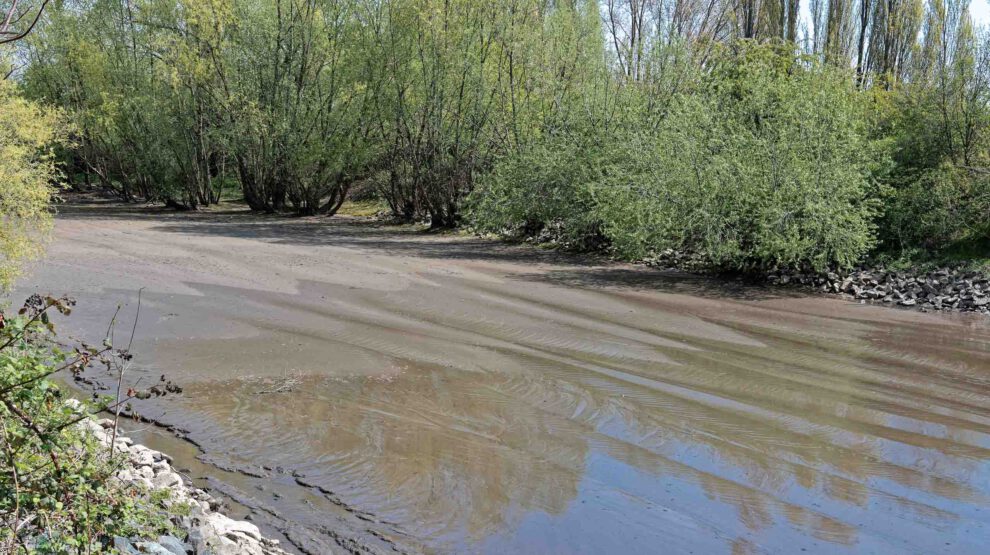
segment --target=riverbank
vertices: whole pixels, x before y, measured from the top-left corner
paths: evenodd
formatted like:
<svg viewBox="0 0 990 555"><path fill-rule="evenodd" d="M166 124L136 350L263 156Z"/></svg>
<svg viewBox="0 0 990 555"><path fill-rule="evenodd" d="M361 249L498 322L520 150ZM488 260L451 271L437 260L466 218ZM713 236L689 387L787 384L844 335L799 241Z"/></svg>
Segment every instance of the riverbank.
<svg viewBox="0 0 990 555"><path fill-rule="evenodd" d="M946 267L924 272L898 271L876 268L860 269L845 273L810 274L794 273L775 273L767 276L767 283L778 286L796 285L815 289L824 293L839 295L853 300L906 308L913 307L923 312L932 311L952 311L990 314L990 278L982 273L963 269Z"/></svg>
<svg viewBox="0 0 990 555"><path fill-rule="evenodd" d="M159 499L177 533L156 538L114 537L114 547L123 555L289 555L279 547L279 542L263 536L257 526L249 522L231 519L220 511L220 503L204 490L191 486L171 464L172 460L168 455L133 442L129 437L113 434L114 422L108 419L98 420L86 417L78 424L101 444L124 456L123 465L116 473L114 478L126 486L132 487L134 494Z"/></svg>
<svg viewBox="0 0 990 555"><path fill-rule="evenodd" d="M899 308L913 308L922 312L937 311L971 312L990 315L990 276L959 263L954 265L927 269L890 269L880 265L865 265L854 269L825 272L777 271L749 276L735 276L756 285L777 289L815 292L861 302ZM667 251L660 256L643 261L647 265L658 269L694 272L700 275L711 275L715 280L726 277L711 272L700 263L698 258Z"/></svg>
<svg viewBox="0 0 990 555"><path fill-rule="evenodd" d="M854 269L825 272L786 270L749 274L724 274L705 265L704 257L677 252L669 249L656 256L630 262L644 265L662 271L684 272L703 278L744 282L753 287L766 287L771 289L815 292L867 303L900 308L913 308L922 312L937 311L990 314L990 274L975 269L973 264L957 262L949 266L890 269L881 264L864 264ZM545 234L524 239L497 237L510 243L524 243L563 252L576 252L585 256L604 255L604 247L575 249L572 245L558 241L553 234Z"/></svg>

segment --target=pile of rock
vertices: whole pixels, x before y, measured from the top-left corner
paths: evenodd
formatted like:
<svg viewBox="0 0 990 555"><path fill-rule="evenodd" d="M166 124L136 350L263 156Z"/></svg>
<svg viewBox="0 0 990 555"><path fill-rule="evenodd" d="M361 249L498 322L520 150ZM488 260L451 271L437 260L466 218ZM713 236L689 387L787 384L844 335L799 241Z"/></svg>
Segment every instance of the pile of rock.
<svg viewBox="0 0 990 555"><path fill-rule="evenodd" d="M84 419L80 424L89 431L101 442L109 446L112 442L115 451L126 456L126 464L117 473L116 477L125 483L141 488L146 491L167 490L169 494L164 502L166 507L175 510L171 521L186 534L185 540L174 536L163 536L154 541L142 538L114 538L114 546L124 555L150 554L161 555L209 554L216 555L288 555L278 547L278 541L265 538L254 524L234 520L218 512L219 503L205 491L186 484L180 474L172 468L170 456L132 442L129 438L118 435L114 441L112 432L113 422L106 419L99 421Z"/></svg>
<svg viewBox="0 0 990 555"><path fill-rule="evenodd" d="M699 253L693 252L684 252L672 249L666 249L643 260L644 263L653 267L670 270L676 270L704 274L712 272L705 257Z"/></svg>
<svg viewBox="0 0 990 555"><path fill-rule="evenodd" d="M879 269L862 269L843 275L832 273L825 274L779 273L768 276L768 281L773 284L814 286L824 292L847 295L859 300L932 310L955 310L990 314L990 279L985 275L975 272L946 268L942 268L930 272L917 274Z"/></svg>

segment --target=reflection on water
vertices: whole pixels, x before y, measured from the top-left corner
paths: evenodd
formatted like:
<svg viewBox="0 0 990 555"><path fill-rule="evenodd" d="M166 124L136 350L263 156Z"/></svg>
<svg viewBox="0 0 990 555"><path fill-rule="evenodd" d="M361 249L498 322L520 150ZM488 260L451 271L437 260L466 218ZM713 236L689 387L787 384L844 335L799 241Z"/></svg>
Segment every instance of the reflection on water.
<svg viewBox="0 0 990 555"><path fill-rule="evenodd" d="M271 268L258 266L257 284L296 275L292 290L224 285L220 279L185 280L181 290L147 290L138 351L144 364L130 379L154 379L164 371L186 388L184 396L142 404L140 410L184 431L216 467L215 484L300 545L332 545L372 551L583 553L833 553L986 553L990 535L990 327L985 319L927 315L814 298L780 297L632 268L576 270L553 259L536 265L504 255L476 260L463 248L457 260L442 260L441 239L416 239L344 228L338 240L328 234L322 257L305 258L322 244L289 234L281 245L253 241L257 257L271 257ZM213 251L218 276L240 262L234 253L250 241L250 228L166 224L129 232L130 243L154 242L170 231L190 242L189 250L227 240ZM90 298L91 304L134 290L108 276L111 285ZM368 274L368 286L347 270L357 267ZM287 261L303 259L305 270L292 271ZM418 255L415 241L435 241ZM156 264L181 264L167 256Z"/></svg>
<svg viewBox="0 0 990 555"><path fill-rule="evenodd" d="M910 320L887 322L854 306L789 299L744 303L706 300L689 312L692 299L622 290L570 290L554 295L554 286L533 284L526 288L449 280L444 287L413 287L401 294L337 293L316 307L299 296L267 299L266 320L283 320L282 311L307 327L310 337L298 344L291 392L271 393L286 376L254 375L190 383L180 411L171 409L165 419L187 429L208 453L222 453L234 467L264 464L292 469L300 483L332 492L342 503L395 526L395 533L418 539L417 549L601 553L621 548L750 553L799 547L811 550L977 552L987 536L988 468L990 417L987 401L987 331L947 321L944 330ZM350 346L323 361L308 361L307 350L337 344ZM244 350L235 339L207 342L212 353ZM301 337L284 329L267 338Z"/></svg>

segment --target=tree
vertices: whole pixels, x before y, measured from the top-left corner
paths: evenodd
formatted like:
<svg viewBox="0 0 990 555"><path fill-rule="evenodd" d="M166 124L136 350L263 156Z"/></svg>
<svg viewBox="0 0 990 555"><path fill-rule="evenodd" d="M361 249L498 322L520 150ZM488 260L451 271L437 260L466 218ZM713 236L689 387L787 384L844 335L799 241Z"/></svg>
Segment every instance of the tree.
<svg viewBox="0 0 990 555"><path fill-rule="evenodd" d="M52 225L51 198L55 193L54 185L60 176L51 151L52 146L65 138L65 123L58 112L21 98L14 84L0 80L0 288L6 290L20 272L23 264L40 256Z"/></svg>
<svg viewBox="0 0 990 555"><path fill-rule="evenodd" d="M12 43L25 38L36 26L50 0L41 0L40 5L34 5L39 3L35 2L15 0L9 0L9 5L4 9L0 6L0 45Z"/></svg>

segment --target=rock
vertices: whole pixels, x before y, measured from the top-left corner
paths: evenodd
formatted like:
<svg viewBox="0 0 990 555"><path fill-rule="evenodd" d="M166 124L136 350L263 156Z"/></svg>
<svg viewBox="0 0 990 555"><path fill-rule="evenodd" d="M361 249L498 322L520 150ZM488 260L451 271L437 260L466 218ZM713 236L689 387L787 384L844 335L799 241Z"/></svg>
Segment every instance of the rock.
<svg viewBox="0 0 990 555"><path fill-rule="evenodd" d="M167 549L163 546L154 542L138 542L133 545L142 553L154 555L175 555L174 552ZM185 555L185 553L183 552L177 555Z"/></svg>
<svg viewBox="0 0 990 555"><path fill-rule="evenodd" d="M228 535L235 533L243 534L255 540L261 540L262 536L257 526L251 523L243 521L235 521L227 518L228 521L226 525L225 534Z"/></svg>
<svg viewBox="0 0 990 555"><path fill-rule="evenodd" d="M809 274L791 271L776 271L765 278L770 283L811 285L822 292L847 294L862 302L895 303L904 307L914 307L919 310L954 310L990 313L990 278L976 273L944 268L925 273L912 274L903 272L886 271L880 267L869 270L861 269L843 275L834 271L821 274Z"/></svg>
<svg viewBox="0 0 990 555"><path fill-rule="evenodd" d="M191 553L218 555L289 555L277 546L279 542L264 537L256 525L249 522L234 520L219 512L221 503L202 489L187 486L172 466L172 459L167 455L138 444L123 436L118 436L112 443L126 457L125 462L114 476L122 482L143 491L166 490L170 493L162 502L165 508L181 503L188 508L188 513L181 516L173 514L170 519L188 538L187 543L174 536L166 535L159 537L157 542L146 538L129 539L121 536L113 537L113 547L123 555L187 555ZM84 419L77 425L82 429L90 432L94 438L106 445L110 445L113 422L108 419L99 420Z"/></svg>
<svg viewBox="0 0 990 555"><path fill-rule="evenodd" d="M152 484L157 488L172 488L183 484L181 477L176 473L169 471L164 471L155 476L151 480Z"/></svg>
<svg viewBox="0 0 990 555"><path fill-rule="evenodd" d="M98 431L102 432L102 428L93 420L88 418L80 421L79 425L84 429L89 432L94 434Z"/></svg>
<svg viewBox="0 0 990 555"><path fill-rule="evenodd" d="M238 542L225 537L219 537L210 543L209 551L214 555L265 555L260 545L255 542Z"/></svg>
<svg viewBox="0 0 990 555"><path fill-rule="evenodd" d="M175 537L169 535L165 535L158 538L158 544L159 544L171 553L175 555L186 555L192 549L189 545Z"/></svg>
<svg viewBox="0 0 990 555"><path fill-rule="evenodd" d="M192 551L195 553L202 553L210 547L207 543L208 537L208 530L206 530L202 527L194 525L189 526L188 540L192 547Z"/></svg>
<svg viewBox="0 0 990 555"><path fill-rule="evenodd" d="M208 525L204 525L190 530L189 538L196 553L209 553L213 555L239 555L243 554L258 555L264 555L259 543L241 542L216 534L216 530Z"/></svg>
<svg viewBox="0 0 990 555"><path fill-rule="evenodd" d="M115 536L113 539L113 547L123 555L140 555L140 553L128 539L120 536Z"/></svg>
<svg viewBox="0 0 990 555"><path fill-rule="evenodd" d="M155 461L151 466L151 467L155 475L159 474L163 472L171 471L171 467L168 463L163 460L159 461Z"/></svg>
<svg viewBox="0 0 990 555"><path fill-rule="evenodd" d="M138 466L150 466L155 462L152 453L146 449L137 449L135 445L135 449L132 449L130 453L130 460L133 465Z"/></svg>

